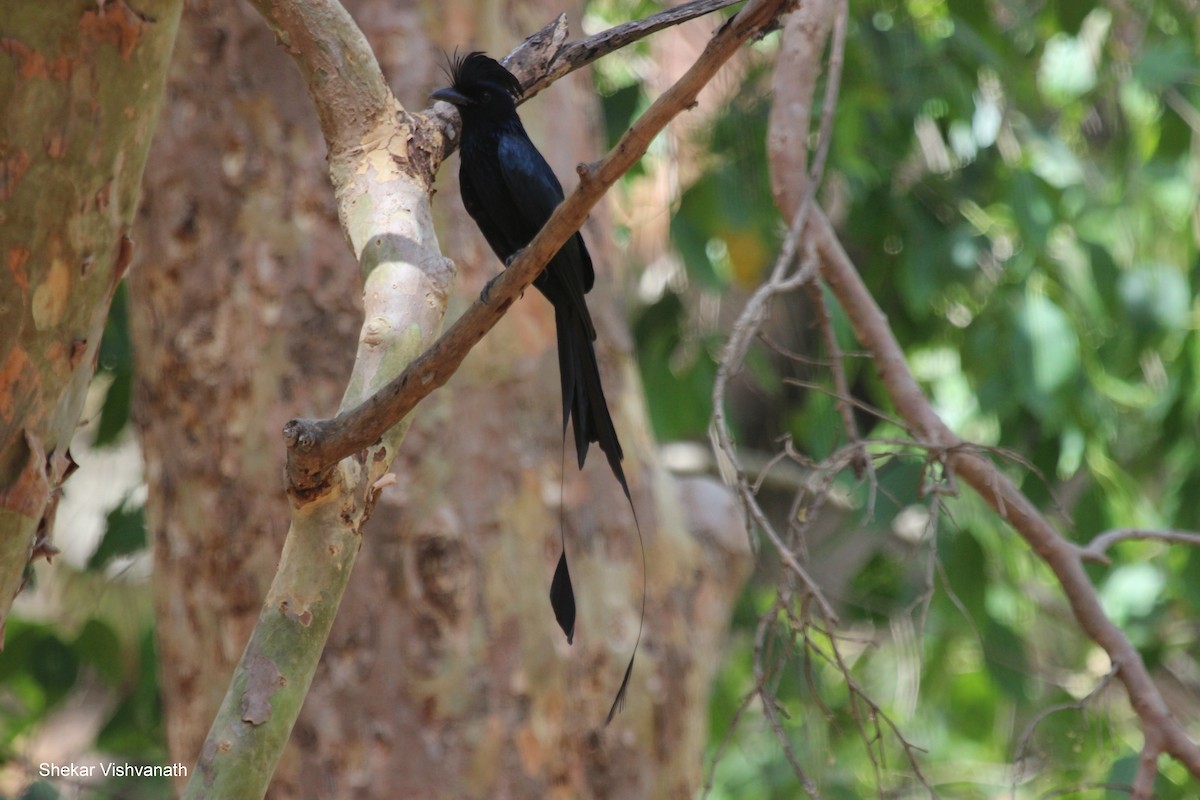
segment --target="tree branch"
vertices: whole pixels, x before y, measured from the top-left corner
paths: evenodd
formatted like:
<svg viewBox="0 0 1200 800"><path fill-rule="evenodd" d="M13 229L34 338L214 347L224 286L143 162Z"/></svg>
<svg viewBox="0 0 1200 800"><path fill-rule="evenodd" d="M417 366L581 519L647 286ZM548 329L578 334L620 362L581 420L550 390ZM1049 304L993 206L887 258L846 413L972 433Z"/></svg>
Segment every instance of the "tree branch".
<svg viewBox="0 0 1200 800"><path fill-rule="evenodd" d="M1172 544L1182 544L1200 547L1200 533L1177 530L1167 530L1161 531L1137 529L1115 529L1099 534L1086 546L1079 548L1078 553L1083 560L1109 565L1111 561L1105 553L1117 542L1135 540L1144 541L1159 541Z"/></svg>
<svg viewBox="0 0 1200 800"><path fill-rule="evenodd" d="M304 79L317 112L321 128L331 153L357 146L366 135L399 107L385 81L374 54L361 30L338 0L305 0L301 2L280 2L276 0L249 0L275 34L280 45L293 57Z"/></svg>
<svg viewBox="0 0 1200 800"><path fill-rule="evenodd" d="M651 142L672 118L695 102L697 94L741 44L772 21L785 0L753 0L716 33L692 67L638 118L609 154L593 165L579 165L580 184L564 201L536 237L491 286L490 303L475 302L436 343L414 360L400 375L353 410L346 411L329 420L291 420L283 431L289 452L288 465L289 486L302 494L312 492L321 482L330 465L371 445L433 390L443 385L460 365L468 352L494 325L545 266L565 241L579 229L592 207L602 198L607 189L640 159Z"/></svg>
<svg viewBox="0 0 1200 800"><path fill-rule="evenodd" d="M623 23L579 41L568 43L554 53L544 70L537 70L536 75L526 86L524 100L528 100L555 81L578 69L661 30L739 3L744 0L695 0L660 12L644 19ZM523 66L524 43L505 59L506 66L519 69ZM514 70L519 78L529 79Z"/></svg>
<svg viewBox="0 0 1200 800"><path fill-rule="evenodd" d="M1138 653L1123 632L1106 616L1096 591L1084 569L1081 550L1061 536L1011 480L973 447L959 439L938 417L909 370L902 350L888 326L887 318L875 302L824 214L817 210L808 230L822 256L822 273L853 326L857 338L871 354L889 395L914 437L940 454L949 468L978 493L1024 540L1055 574L1075 616L1086 634L1106 651L1128 693L1132 707L1141 720L1149 749L1172 754L1195 776L1200 778L1200 750L1174 718Z"/></svg>
<svg viewBox="0 0 1200 800"><path fill-rule="evenodd" d="M835 623L836 616L829 601L789 547L784 542L758 503L755 490L748 481L725 420L725 392L729 379L740 370L748 350L767 317L767 310L773 297L811 279L816 273L816 259L809 257L793 270L812 204L813 193L820 182L828 149L834 107L838 90L845 37L846 5L837 3L835 34L830 61L828 88L817 150L810 173L799 195L803 199L790 211L791 224L769 278L749 299L734 325L721 357L713 387L713 412L709 435L722 477L737 493L746 512L748 537L757 528L767 536L785 565L804 585L806 590L816 601L826 619ZM808 5L790 14L784 36L801 36L821 40L798 50L810 58L809 62L791 61L796 71L819 71L819 54L823 51L826 27L808 22L812 17L826 15L834 19L835 7L833 0ZM751 547L757 550L755 539L751 538Z"/></svg>
<svg viewBox="0 0 1200 800"><path fill-rule="evenodd" d="M528 37L500 61L522 82L524 92L517 104L523 104L554 82L576 70L659 31L743 2L743 0L695 0L641 19L621 24L576 42L565 43L568 27L566 13L561 14L537 32ZM440 104L430 111L429 116L437 119L447 134L446 155L457 146L457 112L448 104Z"/></svg>

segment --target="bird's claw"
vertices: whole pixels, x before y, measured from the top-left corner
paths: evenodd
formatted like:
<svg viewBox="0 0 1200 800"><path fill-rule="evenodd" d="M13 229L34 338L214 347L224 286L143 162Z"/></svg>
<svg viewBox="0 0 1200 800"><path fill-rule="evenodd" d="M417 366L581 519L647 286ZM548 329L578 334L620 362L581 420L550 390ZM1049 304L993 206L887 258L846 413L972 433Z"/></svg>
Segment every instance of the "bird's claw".
<svg viewBox="0 0 1200 800"><path fill-rule="evenodd" d="M492 288L495 283L501 276L498 274L488 281L483 288L480 294L480 299L485 305L490 302L489 296ZM524 251L525 248L521 248L504 259L505 268L509 267Z"/></svg>
<svg viewBox="0 0 1200 800"><path fill-rule="evenodd" d="M492 288L496 281L499 279L500 275L498 274L486 282L480 293L480 301L486 305L490 302L489 296Z"/></svg>

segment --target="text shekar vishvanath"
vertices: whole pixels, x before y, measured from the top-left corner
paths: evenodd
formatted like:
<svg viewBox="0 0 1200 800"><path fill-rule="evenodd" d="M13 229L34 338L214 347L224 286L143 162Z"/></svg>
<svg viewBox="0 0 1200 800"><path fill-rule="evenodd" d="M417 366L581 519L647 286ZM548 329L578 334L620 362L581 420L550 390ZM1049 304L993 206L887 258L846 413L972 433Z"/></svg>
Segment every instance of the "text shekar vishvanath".
<svg viewBox="0 0 1200 800"><path fill-rule="evenodd" d="M76 764L74 763L60 764L44 762L39 765L38 774L42 777L72 778L119 777L188 777L188 767L182 763L164 765L144 765L125 763Z"/></svg>

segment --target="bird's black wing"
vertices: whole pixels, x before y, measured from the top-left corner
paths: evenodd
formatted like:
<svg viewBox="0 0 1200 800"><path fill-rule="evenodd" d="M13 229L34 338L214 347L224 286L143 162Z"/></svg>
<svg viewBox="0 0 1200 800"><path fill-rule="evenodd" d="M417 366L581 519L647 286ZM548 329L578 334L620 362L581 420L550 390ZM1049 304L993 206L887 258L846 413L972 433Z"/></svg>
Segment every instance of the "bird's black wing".
<svg viewBox="0 0 1200 800"><path fill-rule="evenodd" d="M503 134L498 142L498 161L514 215L520 218L520 227L533 228L524 246L541 228L564 198L562 187L548 163L521 129ZM580 235L576 232L563 246L535 285L557 306L567 304L585 320L589 338L594 340L595 334L583 295L594 285L594 272L591 260Z"/></svg>
<svg viewBox="0 0 1200 800"><path fill-rule="evenodd" d="M464 206L497 256L503 261L519 250L529 241L528 237L522 238L526 225L513 214L512 199L499 169L492 160L470 158L468 153L464 151L460 172L460 189Z"/></svg>

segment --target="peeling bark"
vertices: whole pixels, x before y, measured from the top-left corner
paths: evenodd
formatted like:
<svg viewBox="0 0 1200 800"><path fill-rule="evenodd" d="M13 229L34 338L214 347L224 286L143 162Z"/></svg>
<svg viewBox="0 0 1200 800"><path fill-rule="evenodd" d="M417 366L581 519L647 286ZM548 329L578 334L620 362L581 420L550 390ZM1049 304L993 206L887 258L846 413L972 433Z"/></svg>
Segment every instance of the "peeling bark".
<svg viewBox="0 0 1200 800"><path fill-rule="evenodd" d="M43 522L72 466L67 450L79 419L112 296L129 263L132 244L127 235L137 206L143 169L158 116L166 70L183 4L170 0L148 0L136 9L123 1L106 4L79 0L61 3L22 4L6 9L0 24L0 103L6 121L0 137L0 310L0 646L5 618L33 555L52 552Z"/></svg>

